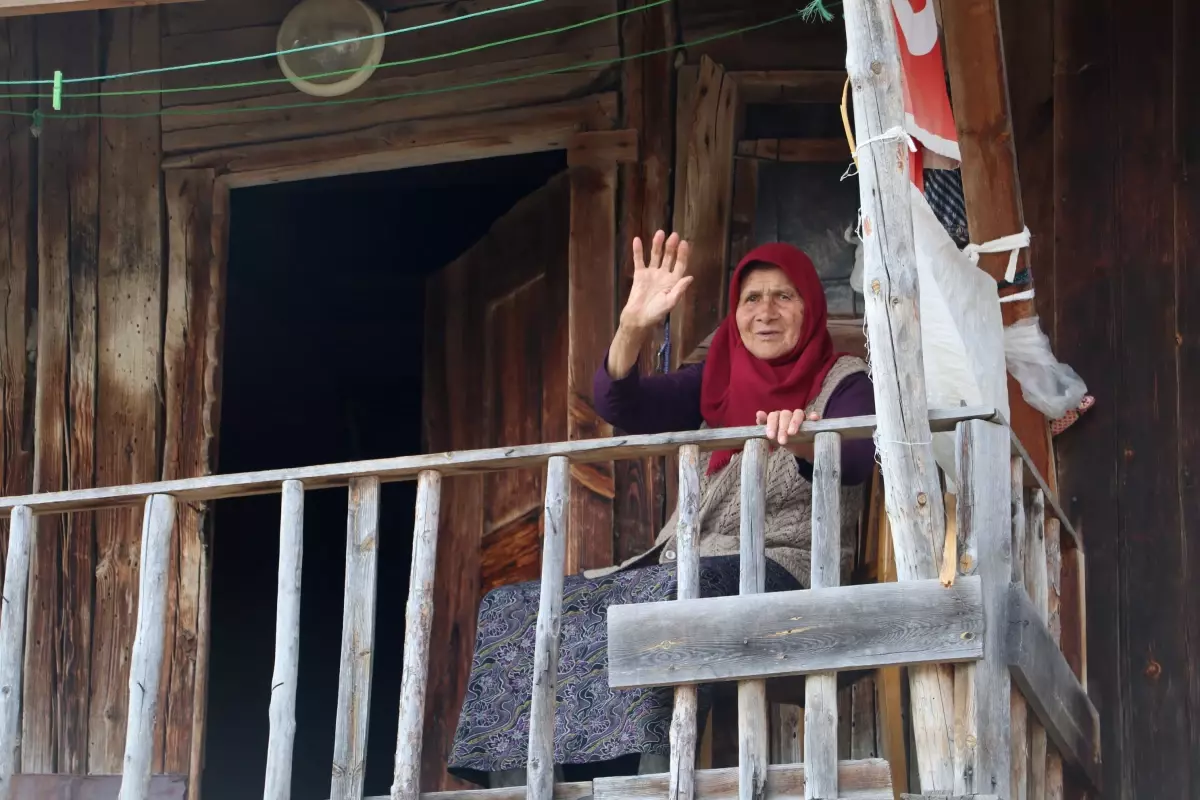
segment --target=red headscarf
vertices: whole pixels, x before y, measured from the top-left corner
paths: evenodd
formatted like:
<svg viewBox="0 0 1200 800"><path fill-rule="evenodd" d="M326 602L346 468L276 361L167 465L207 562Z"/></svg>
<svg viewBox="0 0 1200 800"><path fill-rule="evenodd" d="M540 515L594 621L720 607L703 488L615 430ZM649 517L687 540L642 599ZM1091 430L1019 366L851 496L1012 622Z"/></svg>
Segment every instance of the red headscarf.
<svg viewBox="0 0 1200 800"><path fill-rule="evenodd" d="M803 409L819 394L825 377L837 359L827 325L827 304L822 284L809 256L793 246L783 243L772 243L755 248L740 261L730 283L729 312L714 334L708 352L702 378L701 409L704 420L712 428L752 425L756 423L756 411ZM795 286L805 305L802 330L794 350L781 358L766 362L754 356L744 346L737 326L735 312L739 302L742 278L749 265L764 263L780 268ZM732 451L717 451L712 454L708 472L712 474L724 467L732 457Z"/></svg>

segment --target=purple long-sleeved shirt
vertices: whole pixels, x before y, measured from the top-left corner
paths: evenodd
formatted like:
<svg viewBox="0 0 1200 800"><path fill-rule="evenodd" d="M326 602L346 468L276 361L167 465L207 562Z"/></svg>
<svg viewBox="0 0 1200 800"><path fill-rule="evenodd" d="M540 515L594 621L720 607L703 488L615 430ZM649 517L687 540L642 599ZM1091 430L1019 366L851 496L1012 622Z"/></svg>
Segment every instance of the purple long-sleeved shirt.
<svg viewBox="0 0 1200 800"><path fill-rule="evenodd" d="M698 429L703 422L701 411L701 386L704 363L689 365L675 372L661 375L641 376L636 365L625 378L614 379L607 373L607 355L594 376L594 395L597 413L611 425L633 434L647 434ZM846 377L833 391L824 410L824 418L837 418L875 414L873 387L867 374L859 372ZM874 443L867 439L844 442L842 448L842 482L846 485L862 484L870 474L874 458ZM798 457L798 467L805 478L811 481L813 465Z"/></svg>

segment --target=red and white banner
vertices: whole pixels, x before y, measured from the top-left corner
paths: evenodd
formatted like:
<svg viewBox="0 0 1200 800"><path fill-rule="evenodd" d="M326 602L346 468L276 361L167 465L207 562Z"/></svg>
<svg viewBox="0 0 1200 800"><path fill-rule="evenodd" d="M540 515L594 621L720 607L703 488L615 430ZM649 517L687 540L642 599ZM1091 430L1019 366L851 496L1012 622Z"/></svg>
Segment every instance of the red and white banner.
<svg viewBox="0 0 1200 800"><path fill-rule="evenodd" d="M951 159L961 160L954 121L946 88L944 63L938 37L938 27L932 0L892 0L902 66L905 109L905 126L909 134L928 150Z"/></svg>

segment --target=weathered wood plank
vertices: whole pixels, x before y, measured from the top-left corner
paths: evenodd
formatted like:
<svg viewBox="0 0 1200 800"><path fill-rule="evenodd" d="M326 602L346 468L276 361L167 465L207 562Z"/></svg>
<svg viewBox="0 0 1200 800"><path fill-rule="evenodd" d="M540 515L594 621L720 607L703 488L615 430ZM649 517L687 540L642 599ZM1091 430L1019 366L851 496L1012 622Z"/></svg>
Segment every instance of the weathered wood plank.
<svg viewBox="0 0 1200 800"><path fill-rule="evenodd" d="M615 163L605 167L577 166L570 168L570 221L568 299L567 439L573 441L611 436L613 430L595 411L592 387L595 366L602 361L613 335L616 312L614 295L616 260L615 252L617 171ZM572 574L584 568L606 567L613 563L613 467L611 461L593 462L586 472L573 464L571 474L566 570Z"/></svg>
<svg viewBox="0 0 1200 800"><path fill-rule="evenodd" d="M876 704L876 677L867 675L851 685L850 747L848 756L852 759L874 758L880 756L877 741Z"/></svg>
<svg viewBox="0 0 1200 800"><path fill-rule="evenodd" d="M700 496L699 451L695 446L684 446L679 451L679 520L675 544L677 571L677 599L681 602L700 598L698 535ZM671 755L668 800L693 800L695 793L698 700L696 686L680 686L675 689L675 701L670 732Z"/></svg>
<svg viewBox="0 0 1200 800"><path fill-rule="evenodd" d="M434 606L434 586L441 492L441 475L430 470L419 475L409 593L406 609L403 669L394 775L391 793L393 800L417 800L420 794L421 755L423 742L423 729Z"/></svg>
<svg viewBox="0 0 1200 800"><path fill-rule="evenodd" d="M772 702L769 707L770 715L771 747L770 764L803 764L804 709L794 704Z"/></svg>
<svg viewBox="0 0 1200 800"><path fill-rule="evenodd" d="M1018 687L1010 686L1011 750L1011 788L1014 800L1027 800L1028 794L1030 744L1028 706ZM1024 482L1024 463L1018 455L1010 459L1011 583L1020 586L1025 586L1027 527L1025 521Z"/></svg>
<svg viewBox="0 0 1200 800"><path fill-rule="evenodd" d="M1012 678L1045 728L1047 734L1065 760L1080 769L1095 783L1099 773L1099 720L1096 710L1051 636L1038 611L1022 588L1013 586L1007 597L1009 620L1006 647L1007 659L1012 669Z"/></svg>
<svg viewBox="0 0 1200 800"><path fill-rule="evenodd" d="M153 737L165 645L165 626L167 614L167 579L172 531L175 523L176 501L173 497L158 495L148 499L144 513L139 562L139 578L136 629L130 660L128 687L128 721L119 800L148 800L154 751Z"/></svg>
<svg viewBox="0 0 1200 800"><path fill-rule="evenodd" d="M739 107L736 83L725 75L723 68L708 58L703 58L689 113L690 125L686 140L686 177L683 196L677 195L677 204L683 216L676 229L692 246L689 271L694 280L691 289L671 314L672 367L676 367L718 324L724 295L731 213L734 155L738 138ZM683 139L676 146L685 147Z"/></svg>
<svg viewBox="0 0 1200 800"><path fill-rule="evenodd" d="M759 595L765 591L766 569L765 540L766 505L766 481L769 446L766 439L753 439L746 442L742 455L740 482L740 596ZM769 752L768 712L765 680L743 680L738 683L738 735L739 749L738 800L764 800ZM610 661L610 685L613 685ZM702 602L694 599L685 603Z"/></svg>
<svg viewBox="0 0 1200 800"><path fill-rule="evenodd" d="M567 145L568 166L588 166L602 169L615 164L636 163L639 159L637 130L627 128L621 130L584 132L578 133L570 139Z"/></svg>
<svg viewBox="0 0 1200 800"><path fill-rule="evenodd" d="M1057 519L1047 518L1045 528L1045 539L1047 558L1048 587L1047 598L1047 626L1054 643L1061 643L1060 597L1062 561L1059 524ZM1064 791L1062 758L1055 747L1050 746L1048 750L1046 772L1046 800L1063 800Z"/></svg>
<svg viewBox="0 0 1200 800"><path fill-rule="evenodd" d="M5 580L3 586L3 605L0 609L0 800L10 800L14 797L13 776L19 769L20 733L20 703L27 609L29 574L32 547L36 537L36 529L31 512L26 508L18 508L11 518L5 563Z"/></svg>
<svg viewBox="0 0 1200 800"><path fill-rule="evenodd" d="M892 800L891 775L887 762L880 758L858 761L840 761L838 767L839 797L849 800ZM593 800L659 800L664 796L670 777L665 775L601 778L593 780ZM780 800L804 796L805 771L802 765L778 765L766 767L763 796L767 800ZM696 800L733 800L739 796L739 770L732 768L697 771L696 779Z"/></svg>
<svg viewBox="0 0 1200 800"><path fill-rule="evenodd" d="M736 70L728 73L738 86L740 98L743 103L834 103L839 102L846 79L846 72L840 69L820 70L785 70Z"/></svg>
<svg viewBox="0 0 1200 800"><path fill-rule="evenodd" d="M118 775L97 775L81 776L57 774L25 774L15 776L13 800L117 800L122 778ZM146 800L184 800L190 788L187 775L152 775Z"/></svg>
<svg viewBox="0 0 1200 800"><path fill-rule="evenodd" d="M812 486L812 522L810 588L816 590L836 587L840 584L841 522L841 439L836 433L822 433L815 438ZM837 797L838 718L837 673L816 673L808 676L805 685L805 724L804 755L807 779L805 790L805 800L823 800Z"/></svg>
<svg viewBox="0 0 1200 800"><path fill-rule="evenodd" d="M1011 570L1011 509L1004 488L1010 482L1008 430L1001 426L973 421L960 424L957 431L958 533L979 556L972 567L981 580L985 629L995 632L1006 630L1008 617L1007 589ZM1011 777L1010 728L1010 684L1005 645L1000 635L985 636L982 660L956 673L956 729L955 762L954 792L967 793L995 792L999 797L1009 797Z"/></svg>
<svg viewBox="0 0 1200 800"><path fill-rule="evenodd" d="M692 443L704 451L735 448L763 435L763 426L748 427L620 437L501 448L455 450L448 452L296 468L212 476L202 478L105 487L94 489L0 498L0 516L7 516L15 506L28 505L35 514L135 504L156 493L170 494L185 502L279 492L283 480L301 480L309 490L343 486L356 477L374 476L385 482L414 479L424 470L435 470L444 475L474 475L498 470L540 466L556 455L566 457L575 464L585 464L646 455L664 455ZM869 438L875 429L875 417L867 416L805 422L794 441L808 441L822 431L836 431L846 440ZM950 431L962 420L994 418L994 408L967 408L932 411L929 418L932 431Z"/></svg>
<svg viewBox="0 0 1200 800"><path fill-rule="evenodd" d="M127 484L160 478L159 452L162 446L161 381L163 365L164 265L160 128L158 95L153 93L101 97L100 113L147 115L134 118L104 118L100 122L99 218L95 304L96 311L95 478L97 486ZM96 515L94 597L87 758L87 773L114 773L120 770L128 726L132 729L127 688L137 582L136 570L137 512L112 510ZM99 40L105 49L102 63L107 73L160 67L160 17L156 7L113 11L104 16ZM145 75L121 84L125 90L156 90L160 84L158 75ZM155 741L154 765L161 764L165 739ZM175 616L174 599L167 610L168 620Z"/></svg>
<svg viewBox="0 0 1200 800"><path fill-rule="evenodd" d="M38 142L36 178L37 202L37 235L14 235L37 247L37 290L36 383L31 439L34 452L32 491L40 492L96 486L97 270L99 256L100 122L76 119L46 126ZM53 517L42 522L31 566L30 602L22 704L22 772L87 772L93 655L94 595L98 567L93 513ZM40 73L55 69L94 75L101 69L98 14L38 18L36 35L27 28L28 46L37 44ZM99 112L99 101L81 101L80 112ZM48 98L41 110L51 111ZM81 84L81 91L97 87Z"/></svg>
<svg viewBox="0 0 1200 800"><path fill-rule="evenodd" d="M1026 510L1025 585L1032 601L1039 613L1043 624L1048 624L1048 590L1047 553L1045 537L1045 507L1044 496L1040 490L1032 490ZM1045 729L1035 717L1029 720L1029 785L1028 796L1033 800L1045 800L1046 792L1047 745Z"/></svg>
<svg viewBox="0 0 1200 800"><path fill-rule="evenodd" d="M616 688L680 684L921 663L977 660L984 652L980 578L967 575L947 590L936 580L850 586L776 593L754 598L732 597L613 606L609 614L610 684Z"/></svg>
<svg viewBox="0 0 1200 800"><path fill-rule="evenodd" d="M936 578L945 529L942 493L928 428L919 314L919 295L910 204L911 180L908 151L904 140L895 137L860 148L857 155L862 213L866 320L872 352L872 372L879 425L878 442L899 580ZM852 85L856 138L862 143L905 125L899 54L891 4L880 0L852 0L844 4L847 43L846 66ZM953 679L950 669L927 665L910 670L912 720L922 788L947 791L953 787Z"/></svg>
<svg viewBox="0 0 1200 800"><path fill-rule="evenodd" d="M374 650L380 484L378 477L354 478L349 487L347 523L346 568L337 710L335 725L331 793L332 800L360 800L362 796L368 733L371 683Z"/></svg>
<svg viewBox="0 0 1200 800"><path fill-rule="evenodd" d="M270 722L263 800L290 800L294 740L296 728L296 698L299 662L301 583L303 555L304 489L298 480L284 483L281 504L280 549L277 592L275 660L271 679Z"/></svg>
<svg viewBox="0 0 1200 800"><path fill-rule="evenodd" d="M531 692L529 746L528 753L527 800L552 800L554 793L554 757L555 703L564 576L567 548L567 529L571 498L569 464L565 458L557 457L550 460L547 468L545 514L545 528L539 610L537 619L533 676Z"/></svg>
<svg viewBox="0 0 1200 800"><path fill-rule="evenodd" d="M824 163L849 161L850 155L848 144L844 137L824 139L798 138L743 140L738 143L737 154L738 158L783 162L811 162Z"/></svg>

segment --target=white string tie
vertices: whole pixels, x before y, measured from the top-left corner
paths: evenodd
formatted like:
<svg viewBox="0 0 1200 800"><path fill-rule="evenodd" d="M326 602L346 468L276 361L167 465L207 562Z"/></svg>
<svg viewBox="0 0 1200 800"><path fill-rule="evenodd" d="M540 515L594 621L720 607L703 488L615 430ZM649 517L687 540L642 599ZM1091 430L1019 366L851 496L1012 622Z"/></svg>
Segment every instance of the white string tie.
<svg viewBox="0 0 1200 800"><path fill-rule="evenodd" d="M961 252L977 267L981 253L1000 253L1009 252L1010 256L1005 275L1005 280L1011 283L1015 278L1018 255L1020 250L1030 245L1030 230L1026 227L1019 233L1013 234L980 244L968 244Z"/></svg>
<svg viewBox="0 0 1200 800"><path fill-rule="evenodd" d="M858 143L853 155L856 159L858 151L862 149L865 145L886 141L902 140L906 142L908 148L911 152L916 153L917 149L916 143L904 128L900 126L895 126L886 130L878 135L864 140Z"/></svg>
<svg viewBox="0 0 1200 800"><path fill-rule="evenodd" d="M1035 293L1034 289L1029 289L1024 291L1005 296L1000 298L999 302L1003 304L1027 300L1031 300L1035 297Z"/></svg>

